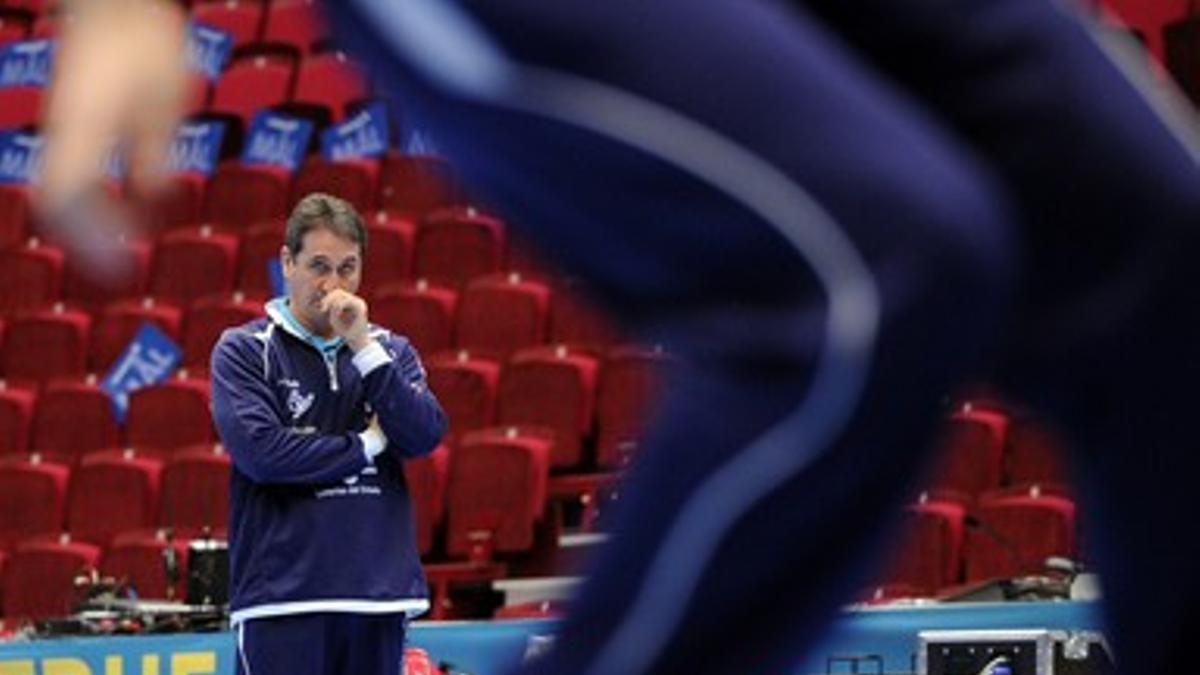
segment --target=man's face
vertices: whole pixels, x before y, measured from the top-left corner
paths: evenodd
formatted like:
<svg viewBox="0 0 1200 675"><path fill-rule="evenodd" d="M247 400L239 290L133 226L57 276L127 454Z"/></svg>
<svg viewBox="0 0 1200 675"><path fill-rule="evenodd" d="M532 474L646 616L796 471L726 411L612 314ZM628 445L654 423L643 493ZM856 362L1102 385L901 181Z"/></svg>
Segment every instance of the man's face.
<svg viewBox="0 0 1200 675"><path fill-rule="evenodd" d="M294 258L284 246L281 254L284 276L288 283L290 304L293 313L307 330L322 337L332 337L333 330L326 313L322 312L319 305L326 294L338 288L355 294L361 281L362 256L360 246L352 240L340 237L329 229L319 227L308 232L303 238L300 252Z"/></svg>

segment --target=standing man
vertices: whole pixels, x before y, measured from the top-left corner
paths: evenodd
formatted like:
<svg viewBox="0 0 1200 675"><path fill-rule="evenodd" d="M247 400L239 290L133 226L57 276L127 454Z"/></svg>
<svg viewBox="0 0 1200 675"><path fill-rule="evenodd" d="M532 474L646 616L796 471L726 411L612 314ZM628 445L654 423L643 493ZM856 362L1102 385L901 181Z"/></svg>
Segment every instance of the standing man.
<svg viewBox="0 0 1200 675"><path fill-rule="evenodd" d="M213 414L221 437L234 460L231 499L231 621L238 635L237 672L243 675L291 675L351 673L367 675L398 675L401 669L406 619L428 609L427 588L414 541L411 505L401 462L433 451L446 429L446 416L428 387L417 352L406 339L368 323L368 305L357 294L367 240L363 220L346 201L316 192L300 200L289 218L281 256L288 295L267 303L267 317L224 332L212 355Z"/></svg>

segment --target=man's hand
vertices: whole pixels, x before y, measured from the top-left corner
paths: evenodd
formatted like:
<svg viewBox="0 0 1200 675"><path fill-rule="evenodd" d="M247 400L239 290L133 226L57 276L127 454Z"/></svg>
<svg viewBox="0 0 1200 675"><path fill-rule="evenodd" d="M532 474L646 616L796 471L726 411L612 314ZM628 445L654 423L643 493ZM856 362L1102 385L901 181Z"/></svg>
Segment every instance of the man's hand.
<svg viewBox="0 0 1200 675"><path fill-rule="evenodd" d="M361 298L346 291L338 289L330 292L321 300L321 310L327 313L331 326L336 334L342 336L353 351L357 352L369 344L368 327L368 310L366 302Z"/></svg>

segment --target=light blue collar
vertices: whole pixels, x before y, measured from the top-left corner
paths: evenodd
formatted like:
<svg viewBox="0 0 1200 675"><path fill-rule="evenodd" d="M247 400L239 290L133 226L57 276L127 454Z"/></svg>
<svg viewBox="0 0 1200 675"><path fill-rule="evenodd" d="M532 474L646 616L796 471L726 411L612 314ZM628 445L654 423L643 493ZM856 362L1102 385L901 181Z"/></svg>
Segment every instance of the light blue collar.
<svg viewBox="0 0 1200 675"><path fill-rule="evenodd" d="M310 332L301 324L292 311L287 297L279 297L269 301L265 306L268 316L292 335L308 343L324 354L335 352L342 347L345 342L341 335L331 339L325 339Z"/></svg>

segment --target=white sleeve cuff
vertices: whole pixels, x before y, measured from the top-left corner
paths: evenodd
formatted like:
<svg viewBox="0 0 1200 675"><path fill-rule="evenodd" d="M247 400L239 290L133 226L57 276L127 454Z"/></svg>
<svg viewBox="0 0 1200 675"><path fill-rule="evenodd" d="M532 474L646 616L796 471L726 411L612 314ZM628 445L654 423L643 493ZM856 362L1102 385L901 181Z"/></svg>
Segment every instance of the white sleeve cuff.
<svg viewBox="0 0 1200 675"><path fill-rule="evenodd" d="M371 340L369 345L355 353L352 360L354 364L364 378L375 369L392 361L392 359L381 343L376 340Z"/></svg>
<svg viewBox="0 0 1200 675"><path fill-rule="evenodd" d="M374 458L378 455L383 452L387 444L387 438L378 428L370 427L367 430L358 434L363 444L363 451L368 463L373 463Z"/></svg>

